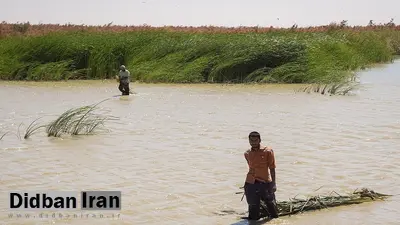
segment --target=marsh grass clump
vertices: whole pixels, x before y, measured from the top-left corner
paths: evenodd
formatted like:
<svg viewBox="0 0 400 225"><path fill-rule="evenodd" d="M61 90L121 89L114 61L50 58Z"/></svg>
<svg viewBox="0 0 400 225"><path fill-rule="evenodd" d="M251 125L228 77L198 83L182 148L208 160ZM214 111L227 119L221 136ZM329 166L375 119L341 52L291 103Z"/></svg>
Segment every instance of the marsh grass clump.
<svg viewBox="0 0 400 225"><path fill-rule="evenodd" d="M300 91L308 93L318 93L322 95L349 95L357 86L356 84L348 82L334 82L336 83L322 84L313 84L309 85L304 88L300 89Z"/></svg>
<svg viewBox="0 0 400 225"><path fill-rule="evenodd" d="M44 129L48 136L59 137L64 134L77 135L84 135L93 134L103 125L105 121L118 119L112 116L106 116L101 113L97 113L98 105L109 99L106 99L96 104L74 108L68 110L62 114L56 119L48 123L38 123L38 120L42 118L42 117L33 120L25 130L23 137L20 130L23 123L19 125L16 133L14 133L19 140L31 138L30 137L42 129ZM5 132L7 133L0 132L0 140L2 140L4 136L13 132Z"/></svg>
<svg viewBox="0 0 400 225"><path fill-rule="evenodd" d="M97 107L101 102L93 105L84 106L67 110L67 111L60 115L58 118L47 125L46 132L48 136L60 137L62 134L79 135L83 134L85 135L95 133L93 132L102 125L103 125L106 120L110 119L109 117L94 113L94 111L99 107Z"/></svg>
<svg viewBox="0 0 400 225"><path fill-rule="evenodd" d="M341 78L338 79L338 75L334 78L330 79L326 79L321 82L312 83L307 85L307 86L300 88L295 91L299 92L312 93L317 93L323 95L349 95L359 86L359 82L357 81L357 77L355 73L346 73L346 75L339 75Z"/></svg>

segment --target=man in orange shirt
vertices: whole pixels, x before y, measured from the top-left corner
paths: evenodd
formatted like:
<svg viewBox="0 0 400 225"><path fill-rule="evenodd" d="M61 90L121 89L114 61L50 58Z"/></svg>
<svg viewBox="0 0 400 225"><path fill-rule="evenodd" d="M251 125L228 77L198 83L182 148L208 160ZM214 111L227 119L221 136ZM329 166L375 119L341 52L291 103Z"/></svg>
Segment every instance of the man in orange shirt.
<svg viewBox="0 0 400 225"><path fill-rule="evenodd" d="M259 132L254 131L249 134L249 142L252 148L243 153L249 167L244 186L246 198L248 205L249 213L248 220L258 220L260 217L260 200L262 199L266 204L269 215L273 218L277 218L278 216L277 209L275 203L276 180L275 169L276 167L274 153L272 149L273 148L261 146L261 138Z"/></svg>

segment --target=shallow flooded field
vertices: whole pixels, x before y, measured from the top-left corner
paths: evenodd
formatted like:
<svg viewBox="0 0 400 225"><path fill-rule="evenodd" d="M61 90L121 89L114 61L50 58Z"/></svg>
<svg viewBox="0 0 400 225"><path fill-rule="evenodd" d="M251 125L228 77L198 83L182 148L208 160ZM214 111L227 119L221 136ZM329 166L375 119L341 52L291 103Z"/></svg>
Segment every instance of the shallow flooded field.
<svg viewBox="0 0 400 225"><path fill-rule="evenodd" d="M6 135L0 141L0 191L0 213L2 224L68 224L242 224L239 216L247 210L245 199L241 202L241 195L235 194L243 184L247 168L243 153L248 147L247 134L254 130L261 132L263 143L273 147L276 153L277 171L277 201L283 201L295 196L325 194L334 191L345 194L359 188L366 187L385 194L400 194L400 61L393 64L382 66L361 73L361 85L355 96L323 96L314 94L294 93L294 85L175 85L131 84L132 88L137 94L126 99L112 96L119 94L116 82L86 81L25 83L17 82L0 82L0 136L8 131L13 132ZM9 191L32 191L37 190L79 191L84 190L122 190L122 210L118 212L94 212L117 218L56 218L40 219L37 212L29 212L33 219L9 218L8 195ZM40 121L48 122L70 108L96 103L108 98L100 106L104 113L120 119L104 124L108 131L96 135L58 138L47 137L44 131L34 134L29 140L20 139L15 135L21 122L21 135L32 121L44 115ZM393 196L388 201L341 207L272 220L268 224L398 224L400 220L400 196ZM232 211L231 215L218 215L222 210Z"/></svg>

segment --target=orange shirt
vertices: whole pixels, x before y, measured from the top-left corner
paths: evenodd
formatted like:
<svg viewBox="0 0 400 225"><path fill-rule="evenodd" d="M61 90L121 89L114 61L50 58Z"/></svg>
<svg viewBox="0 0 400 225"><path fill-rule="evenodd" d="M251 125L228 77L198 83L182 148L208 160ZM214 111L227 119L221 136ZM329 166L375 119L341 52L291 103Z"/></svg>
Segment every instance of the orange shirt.
<svg viewBox="0 0 400 225"><path fill-rule="evenodd" d="M254 151L250 149L245 152L244 156L247 161L249 168L249 170L246 177L246 182L253 184L254 183L256 179L262 181L267 182L271 182L272 180L271 175L270 177L269 169L276 168L275 161L274 153L272 149L268 147L262 148L260 146L260 150L258 150Z"/></svg>

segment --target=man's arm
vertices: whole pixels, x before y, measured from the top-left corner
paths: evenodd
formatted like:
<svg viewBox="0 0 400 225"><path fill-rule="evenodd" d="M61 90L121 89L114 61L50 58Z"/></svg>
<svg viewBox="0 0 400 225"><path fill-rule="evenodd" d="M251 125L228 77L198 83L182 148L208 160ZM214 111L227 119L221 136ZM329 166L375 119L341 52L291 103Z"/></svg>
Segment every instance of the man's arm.
<svg viewBox="0 0 400 225"><path fill-rule="evenodd" d="M272 149L269 152L270 156L269 154L269 163L268 167L270 171L272 180L273 188L272 188L275 193L276 189L276 166L274 153Z"/></svg>
<svg viewBox="0 0 400 225"><path fill-rule="evenodd" d="M275 168L272 168L270 169L272 181L275 185L276 183Z"/></svg>
<svg viewBox="0 0 400 225"><path fill-rule="evenodd" d="M249 161L247 156L248 156L247 152L245 152L244 155L244 157L247 163L247 165L249 165ZM244 188L246 188L246 182L245 180L243 187Z"/></svg>
<svg viewBox="0 0 400 225"><path fill-rule="evenodd" d="M244 154L244 158L245 158L248 165L249 165L249 161L247 155L248 157L248 153L246 151Z"/></svg>

